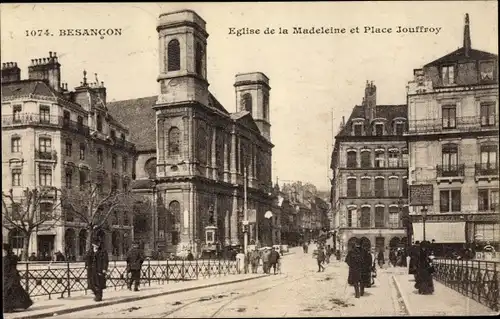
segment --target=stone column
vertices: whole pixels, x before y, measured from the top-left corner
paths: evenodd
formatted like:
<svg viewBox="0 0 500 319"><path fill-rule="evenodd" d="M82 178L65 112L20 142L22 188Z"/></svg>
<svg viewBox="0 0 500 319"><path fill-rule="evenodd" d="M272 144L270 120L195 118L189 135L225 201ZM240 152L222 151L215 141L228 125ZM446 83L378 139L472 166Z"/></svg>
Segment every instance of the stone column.
<svg viewBox="0 0 500 319"><path fill-rule="evenodd" d="M224 132L223 134L224 148L224 157L223 161L224 165L223 169L224 181L226 182L230 182L230 178L229 169L230 164L228 160L228 152L230 152L229 142L229 138L228 134Z"/></svg>
<svg viewBox="0 0 500 319"><path fill-rule="evenodd" d="M230 243L231 239L231 235L230 231L231 225L231 215L229 210L226 210L224 214L224 227L225 227L224 231L225 239L224 237L224 242L226 245Z"/></svg>
<svg viewBox="0 0 500 319"><path fill-rule="evenodd" d="M164 149L165 144L164 139L165 141L164 124L165 120L161 118L157 120L157 126L158 130L157 135L158 158L158 161L162 161L166 158L164 156L165 154L165 147Z"/></svg>
<svg viewBox="0 0 500 319"><path fill-rule="evenodd" d="M212 173L211 175L213 179L217 180L217 173L220 168L218 166L217 168L216 157L216 145L217 131L215 127L212 129L211 144L211 159Z"/></svg>
<svg viewBox="0 0 500 319"><path fill-rule="evenodd" d="M238 150L236 144L237 146L237 138L235 132L232 132L231 135L231 170L230 168L231 174L231 181L234 185L237 181L237 170L236 155Z"/></svg>
<svg viewBox="0 0 500 319"><path fill-rule="evenodd" d="M238 204L237 191L233 191L233 199L231 215L231 243L234 244L239 244L238 235Z"/></svg>

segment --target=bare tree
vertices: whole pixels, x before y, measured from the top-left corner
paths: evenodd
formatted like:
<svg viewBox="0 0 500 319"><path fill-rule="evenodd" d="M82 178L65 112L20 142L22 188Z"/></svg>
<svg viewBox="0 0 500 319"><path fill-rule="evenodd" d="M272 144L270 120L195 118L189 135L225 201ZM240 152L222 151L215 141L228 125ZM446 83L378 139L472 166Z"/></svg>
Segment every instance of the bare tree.
<svg viewBox="0 0 500 319"><path fill-rule="evenodd" d="M11 231L17 231L23 236L23 247L22 260L28 260L28 254L29 242L32 234L41 226L47 229L55 227L62 217L60 210L61 203L65 195L58 189L54 187L31 188L24 189L21 196L15 196L12 188L6 193L2 191L2 215L3 227Z"/></svg>
<svg viewBox="0 0 500 319"><path fill-rule="evenodd" d="M103 193L99 184L95 183L89 183L79 188L68 190L67 199L63 204L63 209L67 217L77 217L84 226L87 231L86 250L90 249L91 242L94 238L98 237L99 233L107 228L109 217L115 212L120 211L126 213L130 213L133 211L134 203L139 199L129 191L119 192L115 190L111 190L107 193Z"/></svg>

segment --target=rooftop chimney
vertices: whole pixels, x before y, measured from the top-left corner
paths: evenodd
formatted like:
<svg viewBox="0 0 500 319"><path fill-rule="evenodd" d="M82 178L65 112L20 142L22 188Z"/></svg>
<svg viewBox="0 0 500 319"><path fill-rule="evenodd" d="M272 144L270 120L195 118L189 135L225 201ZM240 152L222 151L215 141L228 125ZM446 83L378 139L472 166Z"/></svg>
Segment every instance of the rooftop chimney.
<svg viewBox="0 0 500 319"><path fill-rule="evenodd" d="M28 67L29 79L46 80L52 88L59 92L61 91L61 82L60 65L57 60L56 52L49 51L49 57L47 58L31 59L32 64Z"/></svg>
<svg viewBox="0 0 500 319"><path fill-rule="evenodd" d="M370 81L366 81L365 94L364 100L365 118L371 120L375 118L376 102L376 87L373 83L373 81L369 82Z"/></svg>
<svg viewBox="0 0 500 319"><path fill-rule="evenodd" d="M2 63L1 76L1 82L3 83L7 83L11 82L20 81L20 68L18 67L16 62L5 62L7 63Z"/></svg>
<svg viewBox="0 0 500 319"><path fill-rule="evenodd" d="M471 48L470 26L469 23L469 16L467 12L465 16L464 34L463 45L466 57L469 57L469 55Z"/></svg>

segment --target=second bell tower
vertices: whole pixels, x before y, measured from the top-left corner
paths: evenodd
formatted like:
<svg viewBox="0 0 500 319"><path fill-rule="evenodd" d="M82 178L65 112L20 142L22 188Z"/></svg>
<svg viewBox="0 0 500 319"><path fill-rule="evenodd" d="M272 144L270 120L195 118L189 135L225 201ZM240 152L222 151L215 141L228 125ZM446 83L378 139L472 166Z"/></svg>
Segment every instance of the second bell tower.
<svg viewBox="0 0 500 319"><path fill-rule="evenodd" d="M177 105L187 103L199 103L204 105L208 105L208 86L206 66L206 50L208 34L206 31L206 22L197 14L193 11L187 10L183 10L160 15L157 27L157 31L159 35L159 75L157 79L160 85L160 90L157 102L155 108L172 105Z"/></svg>

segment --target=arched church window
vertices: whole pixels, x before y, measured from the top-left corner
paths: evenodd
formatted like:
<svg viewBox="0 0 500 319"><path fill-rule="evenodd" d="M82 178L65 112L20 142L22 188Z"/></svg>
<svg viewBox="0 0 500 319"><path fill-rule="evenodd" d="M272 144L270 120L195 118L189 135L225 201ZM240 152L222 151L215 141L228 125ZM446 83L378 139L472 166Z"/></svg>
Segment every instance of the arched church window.
<svg viewBox="0 0 500 319"><path fill-rule="evenodd" d="M173 127L169 130L168 137L168 141L169 145L168 147L169 155L179 155L180 151L180 132L179 128L175 127Z"/></svg>
<svg viewBox="0 0 500 319"><path fill-rule="evenodd" d="M196 44L195 59L195 70L197 74L202 76L203 74L203 64L204 54L202 45L199 43Z"/></svg>
<svg viewBox="0 0 500 319"><path fill-rule="evenodd" d="M169 211L171 215L171 220L173 225L174 230L179 230L181 220L180 203L177 201L171 201L169 205Z"/></svg>
<svg viewBox="0 0 500 319"><path fill-rule="evenodd" d="M151 158L146 161L144 169L148 177L148 178L152 179L156 178L156 158Z"/></svg>
<svg viewBox="0 0 500 319"><path fill-rule="evenodd" d="M197 140L198 148L198 160L202 165L206 165L207 163L207 144L208 144L206 132L204 128L200 127L198 131L198 142Z"/></svg>
<svg viewBox="0 0 500 319"><path fill-rule="evenodd" d="M241 100L240 106L242 111L247 111L251 113L252 113L252 97L250 93L246 93L242 95Z"/></svg>
<svg viewBox="0 0 500 319"><path fill-rule="evenodd" d="M173 39L168 43L167 50L167 59L168 71L175 71L180 70L180 45L178 40L177 39Z"/></svg>

